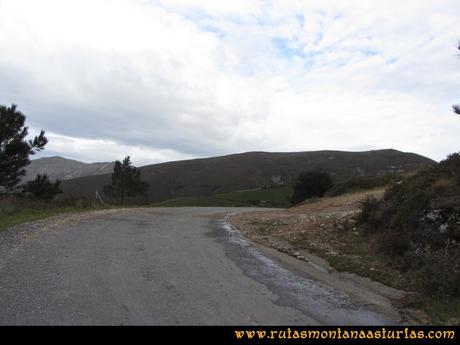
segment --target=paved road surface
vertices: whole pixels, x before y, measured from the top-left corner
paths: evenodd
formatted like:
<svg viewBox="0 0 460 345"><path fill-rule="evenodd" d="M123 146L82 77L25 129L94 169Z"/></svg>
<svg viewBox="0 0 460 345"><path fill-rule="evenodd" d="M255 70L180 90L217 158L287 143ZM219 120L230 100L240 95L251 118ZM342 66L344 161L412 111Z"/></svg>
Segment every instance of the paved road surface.
<svg viewBox="0 0 460 345"><path fill-rule="evenodd" d="M261 324L383 324L396 322L354 301L344 293L306 278L262 254L222 222L223 215L230 212L241 212L246 209L214 208L164 208L115 210L79 215L63 216L0 232L0 324L152 324L156 325Z"/></svg>

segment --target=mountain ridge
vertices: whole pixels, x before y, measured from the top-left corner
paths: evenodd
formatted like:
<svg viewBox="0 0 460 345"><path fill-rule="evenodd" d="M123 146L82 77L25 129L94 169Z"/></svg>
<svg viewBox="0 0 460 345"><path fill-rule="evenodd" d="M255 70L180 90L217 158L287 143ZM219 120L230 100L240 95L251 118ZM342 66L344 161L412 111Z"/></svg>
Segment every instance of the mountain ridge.
<svg viewBox="0 0 460 345"><path fill-rule="evenodd" d="M197 196L204 196L252 188L265 187L273 185L280 185L292 183L301 172L309 170L321 170L328 171L335 178L345 178L353 176L373 176L401 172L409 172L424 166L436 164L436 162L428 158L414 153L402 152L391 149L353 152L330 150L293 152L274 152L254 151L215 157L184 160L154 164L140 167L142 179L150 184L149 190L144 201L156 202L178 197ZM80 197L92 197L97 189L101 193L103 186L110 181L110 173L83 177L63 181L62 186L64 192L63 196Z"/></svg>
<svg viewBox="0 0 460 345"><path fill-rule="evenodd" d="M57 179L62 180L66 180L76 178L110 173L113 169L114 162L102 162L86 163L79 161L58 156L53 156L49 157L44 157L31 160L31 163L26 168L26 174L23 179L24 182L34 179L37 174L47 174L49 178L53 181Z"/></svg>

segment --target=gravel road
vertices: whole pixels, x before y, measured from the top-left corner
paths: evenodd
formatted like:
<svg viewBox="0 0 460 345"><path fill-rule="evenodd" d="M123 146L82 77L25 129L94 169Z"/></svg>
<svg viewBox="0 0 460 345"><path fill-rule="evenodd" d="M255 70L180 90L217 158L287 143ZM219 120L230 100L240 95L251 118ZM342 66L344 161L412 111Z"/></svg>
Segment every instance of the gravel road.
<svg viewBox="0 0 460 345"><path fill-rule="evenodd" d="M248 211L243 208L147 208L103 211L61 216L0 231L0 324L67 325L185 325L284 324L394 324L398 322L397 314L377 312L371 305L358 302L338 289L310 279L276 258L254 247L224 222L225 214Z"/></svg>

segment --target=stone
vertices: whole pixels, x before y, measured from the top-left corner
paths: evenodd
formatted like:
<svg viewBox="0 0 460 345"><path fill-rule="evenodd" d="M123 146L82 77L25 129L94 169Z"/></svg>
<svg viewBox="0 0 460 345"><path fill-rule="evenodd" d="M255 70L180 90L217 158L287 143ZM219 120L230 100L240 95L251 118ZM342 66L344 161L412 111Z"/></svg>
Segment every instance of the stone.
<svg viewBox="0 0 460 345"><path fill-rule="evenodd" d="M440 233L445 233L447 231L448 227L448 226L447 224L443 224L441 225L440 225L439 229Z"/></svg>

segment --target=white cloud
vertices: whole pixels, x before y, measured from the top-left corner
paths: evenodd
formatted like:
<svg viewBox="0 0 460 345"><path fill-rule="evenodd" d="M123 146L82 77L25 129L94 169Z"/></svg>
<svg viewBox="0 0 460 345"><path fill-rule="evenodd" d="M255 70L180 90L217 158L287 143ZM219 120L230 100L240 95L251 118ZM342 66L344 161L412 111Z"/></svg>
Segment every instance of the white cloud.
<svg viewBox="0 0 460 345"><path fill-rule="evenodd" d="M48 132L47 136L49 140L46 150L39 153L36 158L57 155L75 159L89 163L94 161L91 157L97 156L99 161L110 161L121 160L126 156L131 156L134 165L139 166L155 163L188 159L193 158L192 156L185 155L169 149L154 149L140 146L122 145L112 141L97 139L84 139L64 136Z"/></svg>
<svg viewBox="0 0 460 345"><path fill-rule="evenodd" d="M459 149L457 140L460 122L450 111L450 104L460 100L458 89L460 59L455 58L455 45L460 36L457 21L460 10L459 1L388 1L379 3L359 1L281 1L181 1L105 0L51 1L0 0L0 104L18 103L33 128L43 128L52 133L48 151L86 161L119 159L131 152L135 162L145 163L253 150L288 151L319 149L349 149L359 147L390 147L424 154L437 159Z"/></svg>

